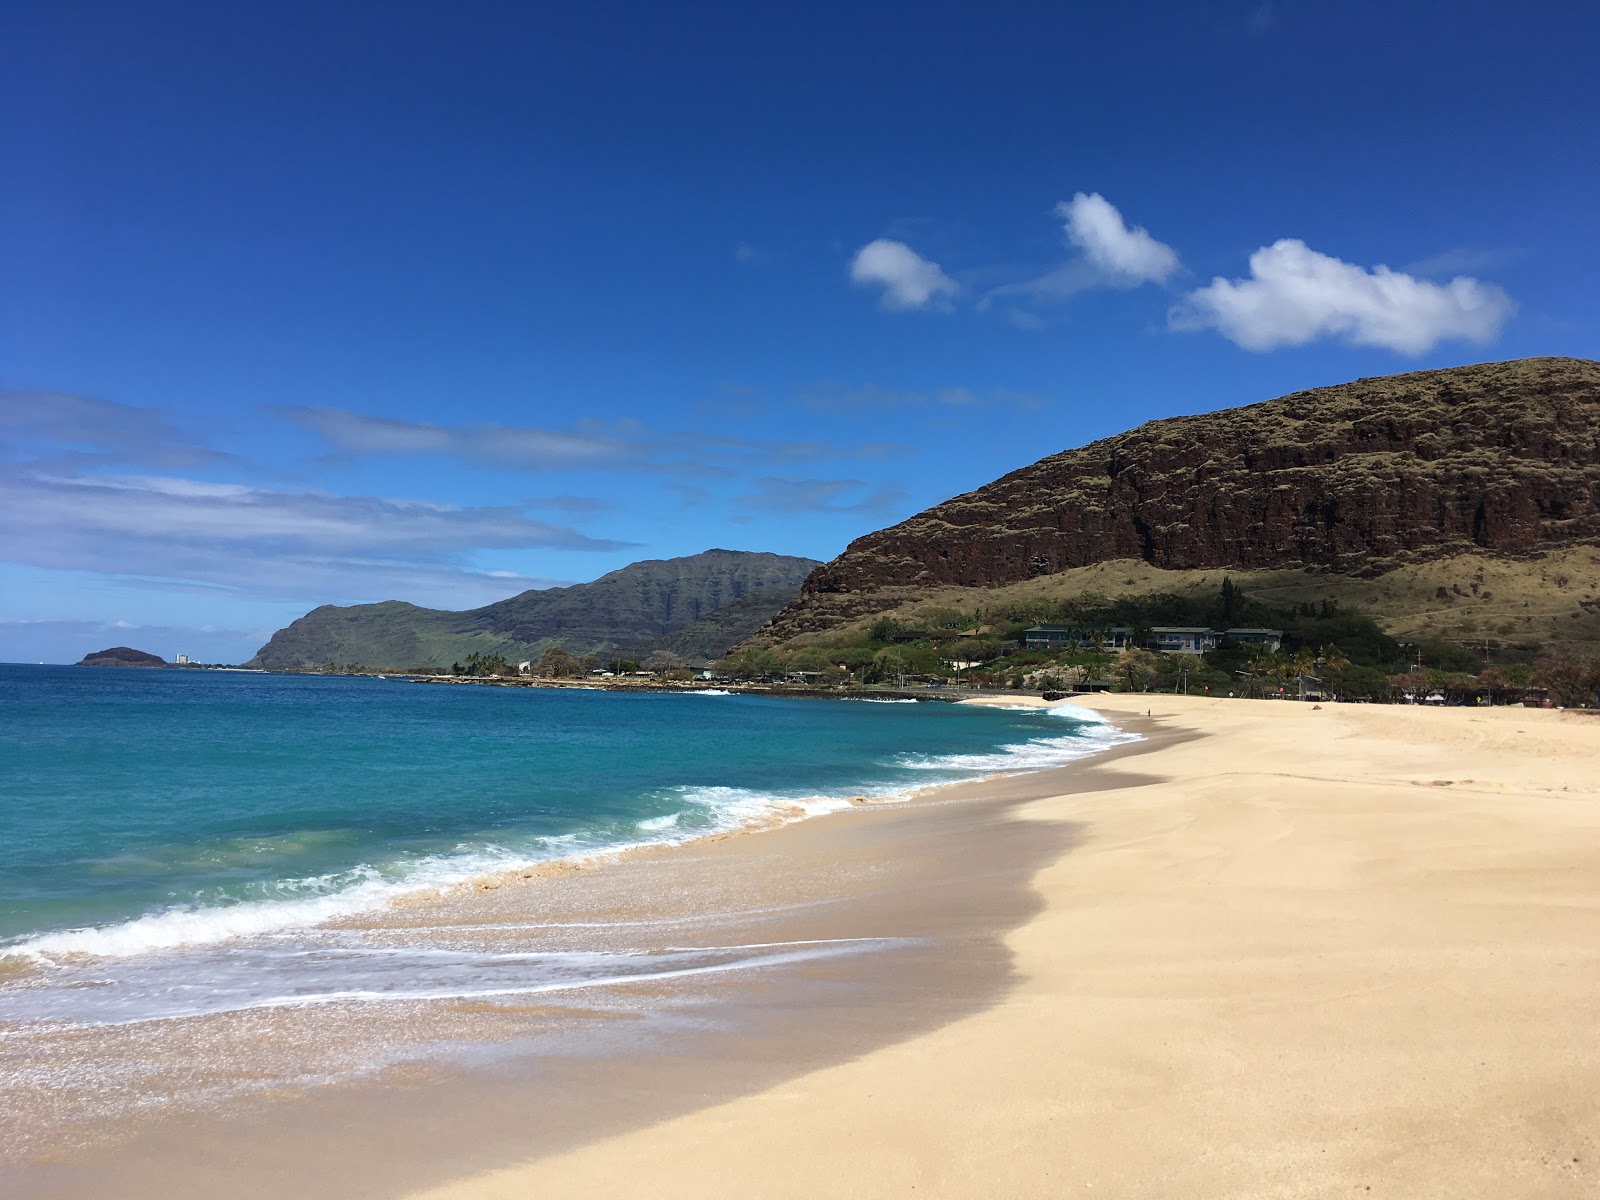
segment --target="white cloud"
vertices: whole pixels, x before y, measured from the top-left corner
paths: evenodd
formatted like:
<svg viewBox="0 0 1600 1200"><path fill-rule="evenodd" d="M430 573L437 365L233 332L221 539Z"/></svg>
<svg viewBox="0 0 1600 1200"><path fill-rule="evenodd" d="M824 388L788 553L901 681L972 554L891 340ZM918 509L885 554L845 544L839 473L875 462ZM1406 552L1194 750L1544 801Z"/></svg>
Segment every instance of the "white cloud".
<svg viewBox="0 0 1600 1200"><path fill-rule="evenodd" d="M1245 349L1258 352L1304 344L1323 337L1339 337L1352 344L1387 348L1402 354L1422 354L1442 340L1492 341L1516 308L1503 289L1463 275L1439 285L1379 265L1370 270L1312 250L1298 239L1283 239L1257 250L1250 258L1251 277L1240 280L1218 279L1190 293L1169 317L1172 328L1186 330L1213 328Z"/></svg>
<svg viewBox="0 0 1600 1200"><path fill-rule="evenodd" d="M888 239L877 239L860 249L851 264L850 277L858 286L881 286L883 290L882 305L890 310L939 309L948 307L948 298L959 291L959 285L942 271L939 265L922 257L904 243Z"/></svg>
<svg viewBox="0 0 1600 1200"><path fill-rule="evenodd" d="M1071 200L1059 204L1055 213L1065 221L1068 240L1112 283L1123 286L1164 282L1180 267L1180 258L1172 248L1153 238L1144 227L1129 228L1117 208L1098 193L1087 194L1079 192Z"/></svg>
<svg viewBox="0 0 1600 1200"><path fill-rule="evenodd" d="M480 603L534 584L478 569L472 561L479 549L553 549L607 551L625 548L625 543L590 538L570 528L526 517L515 507L460 507L421 501L269 490L163 477L52 476L0 471L0 513L27 513L26 520L0 521L0 560L53 569L84 570L147 579L164 587L340 601L403 597L443 603Z"/></svg>
<svg viewBox="0 0 1600 1200"><path fill-rule="evenodd" d="M445 454L504 466L539 469L610 465L633 454L634 447L614 436L496 425L457 428L413 422L333 408L281 406L276 411L298 424L314 431L343 452L366 454Z"/></svg>
<svg viewBox="0 0 1600 1200"><path fill-rule="evenodd" d="M1092 289L1107 287L1132 288L1147 283L1164 283L1182 267L1179 255L1169 246L1157 240L1143 227L1129 228L1118 209L1098 193L1080 193L1056 206L1055 212L1065 223L1066 240L1082 255L1035 277L990 288L977 306L983 312L997 300L1009 297L1021 303L1057 304ZM1012 306L1005 309L1006 317L1023 328L1038 329L1044 322L1034 313Z"/></svg>
<svg viewBox="0 0 1600 1200"><path fill-rule="evenodd" d="M266 544L322 553L371 553L383 548L399 553L450 554L462 547L618 549L622 543L598 541L571 529L530 518L511 507L464 508L424 501L267 490L178 479L139 477L66 477L22 475L0 480L0 497L11 511L29 514L24 534L35 537L42 526L61 532L91 530L114 537L204 542L246 550Z"/></svg>

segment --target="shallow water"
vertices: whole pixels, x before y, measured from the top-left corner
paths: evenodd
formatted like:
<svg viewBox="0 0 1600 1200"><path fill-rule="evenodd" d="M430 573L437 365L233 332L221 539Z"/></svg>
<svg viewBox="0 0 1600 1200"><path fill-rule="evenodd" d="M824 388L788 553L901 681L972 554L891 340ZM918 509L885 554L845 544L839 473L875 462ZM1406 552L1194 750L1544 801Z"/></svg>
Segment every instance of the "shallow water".
<svg viewBox="0 0 1600 1200"><path fill-rule="evenodd" d="M634 969L580 943L559 958L451 945L445 936L397 947L316 926L482 876L638 845L677 841L842 807L849 798L1058 764L1102 748L1121 736L1084 710L999 710L958 705L839 702L712 694L628 694L591 691L422 686L395 680L178 671L0 666L0 1021L107 1024L291 1004L541 991Z"/></svg>

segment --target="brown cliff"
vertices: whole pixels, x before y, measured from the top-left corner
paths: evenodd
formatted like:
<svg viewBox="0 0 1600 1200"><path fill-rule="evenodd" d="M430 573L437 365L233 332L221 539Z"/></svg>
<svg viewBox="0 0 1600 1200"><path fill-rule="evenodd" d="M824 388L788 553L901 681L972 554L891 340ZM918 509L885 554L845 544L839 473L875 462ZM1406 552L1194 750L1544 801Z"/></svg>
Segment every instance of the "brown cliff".
<svg viewBox="0 0 1600 1200"><path fill-rule="evenodd" d="M832 626L903 601L907 589L995 587L1115 560L1137 560L1164 571L1313 569L1361 578L1460 554L1504 556L1600 542L1600 363L1579 359L1538 358L1360 380L1235 409L1151 422L1133 431L1057 454L850 544L843 555L813 572L796 601L779 613L764 635L778 640Z"/></svg>

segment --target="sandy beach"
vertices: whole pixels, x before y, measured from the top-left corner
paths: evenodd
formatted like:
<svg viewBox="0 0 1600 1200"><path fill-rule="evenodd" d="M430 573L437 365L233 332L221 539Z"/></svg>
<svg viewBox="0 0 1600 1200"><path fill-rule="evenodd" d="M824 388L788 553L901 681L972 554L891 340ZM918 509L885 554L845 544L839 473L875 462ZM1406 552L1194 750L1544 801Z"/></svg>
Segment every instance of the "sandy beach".
<svg viewBox="0 0 1600 1200"><path fill-rule="evenodd" d="M1012 982L981 1009L754 1092L414 1195L420 1200L491 1200L549 1194L673 1197L876 1196L1581 1197L1600 1191L1600 719L1554 711L1325 706L1161 696L1103 696L1093 703L1114 719L1152 716L1158 729L1196 731L1122 763L1086 763L1055 774L1084 780L1132 766L1111 786L1036 799L1009 809L1009 822L1074 832L1031 877L1032 911L1004 937ZM939 989L939 973L923 964L918 986ZM679 1087L705 1064L676 1063Z"/></svg>
<svg viewBox="0 0 1600 1200"><path fill-rule="evenodd" d="M664 1197L1098 1195L1153 1197L1584 1197L1600 1188L1600 719L1570 712L1302 704L1138 695L1094 697L1094 707L1143 739L1052 770L955 785L747 835L729 835L478 886L362 919L400 945L416 930L452 929L462 945L613 945L668 961L697 946L710 964L758 959L766 965L627 982L530 1001L456 1001L228 1014L187 1023L180 1044L145 1026L81 1034L58 1050L70 1060L134 1066L190 1088L196 1103L96 1127L93 1106L51 1090L27 1098L90 1122L0 1184L28 1197L415 1197L419 1200L499 1200L554 1193ZM252 1102L207 1106L208 1091L248 1070L270 1080L375 1059L390 1062L361 1080L307 1090L273 1085ZM464 1048L465 1057L408 1053L440 1044Z"/></svg>

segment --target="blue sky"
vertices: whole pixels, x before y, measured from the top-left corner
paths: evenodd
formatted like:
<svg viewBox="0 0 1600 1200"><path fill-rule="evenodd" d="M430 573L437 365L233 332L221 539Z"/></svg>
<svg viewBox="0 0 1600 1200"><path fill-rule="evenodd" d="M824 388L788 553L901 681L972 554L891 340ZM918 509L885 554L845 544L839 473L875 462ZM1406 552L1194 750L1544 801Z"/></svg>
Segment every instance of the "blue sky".
<svg viewBox="0 0 1600 1200"><path fill-rule="evenodd" d="M852 539L1043 456L1163 416L1214 409L1367 375L1536 354L1598 353L1600 15L1565 4L734 4L0 3L0 661L69 661L109 643L232 662L310 606L394 598L453 608L714 546L832 557Z"/></svg>

